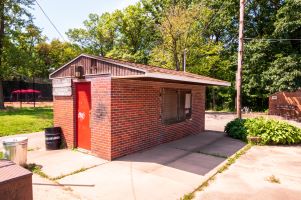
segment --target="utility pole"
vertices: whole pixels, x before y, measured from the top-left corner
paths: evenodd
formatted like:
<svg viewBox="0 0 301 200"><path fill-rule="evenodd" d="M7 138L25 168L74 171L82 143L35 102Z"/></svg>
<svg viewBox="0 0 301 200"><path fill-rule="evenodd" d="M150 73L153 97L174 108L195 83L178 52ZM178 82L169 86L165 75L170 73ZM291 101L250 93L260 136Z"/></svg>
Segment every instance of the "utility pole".
<svg viewBox="0 0 301 200"><path fill-rule="evenodd" d="M244 27L244 16L245 0L240 0L240 8L239 27L239 40L238 59L238 65L236 77L236 84L237 96L236 101L237 117L241 119L242 117L241 110L241 106L242 100L241 101L242 82L242 68L243 64L244 42L244 33L243 35Z"/></svg>
<svg viewBox="0 0 301 200"><path fill-rule="evenodd" d="M185 49L184 48L183 59L183 71L186 72L186 62L187 56L186 53L187 55L187 50Z"/></svg>

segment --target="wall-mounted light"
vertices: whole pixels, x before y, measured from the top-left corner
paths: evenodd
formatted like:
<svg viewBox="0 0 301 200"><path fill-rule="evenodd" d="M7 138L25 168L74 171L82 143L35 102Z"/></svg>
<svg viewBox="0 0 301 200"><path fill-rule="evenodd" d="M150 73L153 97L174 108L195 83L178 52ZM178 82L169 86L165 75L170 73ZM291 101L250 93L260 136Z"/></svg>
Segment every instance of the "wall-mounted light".
<svg viewBox="0 0 301 200"><path fill-rule="evenodd" d="M83 78L84 74L84 71L83 66L76 66L75 69L75 77L78 78Z"/></svg>

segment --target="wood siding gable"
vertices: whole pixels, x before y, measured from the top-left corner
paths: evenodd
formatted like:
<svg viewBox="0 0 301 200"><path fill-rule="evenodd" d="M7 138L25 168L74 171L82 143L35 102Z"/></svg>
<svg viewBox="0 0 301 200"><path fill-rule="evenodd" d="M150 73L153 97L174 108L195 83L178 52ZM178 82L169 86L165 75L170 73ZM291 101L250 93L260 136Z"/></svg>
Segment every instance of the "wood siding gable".
<svg viewBox="0 0 301 200"><path fill-rule="evenodd" d="M84 70L84 75L110 74L114 77L119 76L126 76L141 75L145 74L145 72L141 70L136 69L129 67L123 66L113 63L111 63L90 57L85 56L81 55L57 70L51 74L50 75L51 79L55 78L74 77L75 75L75 67L78 66L82 66Z"/></svg>

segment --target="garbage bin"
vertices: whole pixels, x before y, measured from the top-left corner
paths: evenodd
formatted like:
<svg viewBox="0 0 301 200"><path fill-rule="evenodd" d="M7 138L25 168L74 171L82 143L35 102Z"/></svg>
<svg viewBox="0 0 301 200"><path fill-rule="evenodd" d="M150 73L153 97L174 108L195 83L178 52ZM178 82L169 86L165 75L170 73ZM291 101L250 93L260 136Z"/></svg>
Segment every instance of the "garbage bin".
<svg viewBox="0 0 301 200"><path fill-rule="evenodd" d="M4 158L10 160L19 165L24 166L26 165L27 159L27 150L28 138L26 137L17 137L15 138L10 138L3 141L4 153Z"/></svg>
<svg viewBox="0 0 301 200"><path fill-rule="evenodd" d="M60 149L61 139L61 133L62 131L60 127L52 127L50 128L45 128L45 139L46 149L49 150L55 150Z"/></svg>

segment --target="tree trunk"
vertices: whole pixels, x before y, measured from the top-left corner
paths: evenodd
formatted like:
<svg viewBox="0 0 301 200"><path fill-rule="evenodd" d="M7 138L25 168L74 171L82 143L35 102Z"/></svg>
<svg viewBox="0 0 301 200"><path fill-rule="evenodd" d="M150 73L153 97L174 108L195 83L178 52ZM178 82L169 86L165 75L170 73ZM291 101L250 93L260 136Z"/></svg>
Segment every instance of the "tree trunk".
<svg viewBox="0 0 301 200"><path fill-rule="evenodd" d="M1 79L0 81L0 110L5 108L4 103L3 86L3 84L1 83L3 83Z"/></svg>
<svg viewBox="0 0 301 200"><path fill-rule="evenodd" d="M215 112L216 108L216 101L215 88L212 88L212 108Z"/></svg>
<svg viewBox="0 0 301 200"><path fill-rule="evenodd" d="M173 60L174 58L174 62L176 69L176 71L179 71L180 70L180 66L177 50L177 42L174 38L173 40L173 58L174 56Z"/></svg>
<svg viewBox="0 0 301 200"><path fill-rule="evenodd" d="M4 3L5 2L1 1L0 6L0 69L2 66L3 53L4 39L5 34L4 31L4 24L5 26L4 19L5 21L4 12ZM2 80L0 76L0 109L4 109L4 100L3 89ZM1 77L1 73L0 75Z"/></svg>

